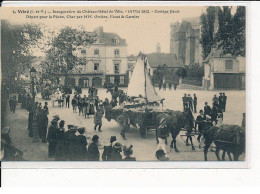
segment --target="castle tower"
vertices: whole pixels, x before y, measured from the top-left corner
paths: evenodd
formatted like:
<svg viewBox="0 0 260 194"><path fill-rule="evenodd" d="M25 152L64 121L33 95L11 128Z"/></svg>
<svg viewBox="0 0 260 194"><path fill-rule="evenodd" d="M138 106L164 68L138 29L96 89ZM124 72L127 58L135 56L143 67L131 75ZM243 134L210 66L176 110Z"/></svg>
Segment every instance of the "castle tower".
<svg viewBox="0 0 260 194"><path fill-rule="evenodd" d="M170 53L178 54L177 53L177 48L176 48L177 46L175 40L176 42L176 39L177 33L179 29L180 24L177 20L177 22L171 24L170 27Z"/></svg>

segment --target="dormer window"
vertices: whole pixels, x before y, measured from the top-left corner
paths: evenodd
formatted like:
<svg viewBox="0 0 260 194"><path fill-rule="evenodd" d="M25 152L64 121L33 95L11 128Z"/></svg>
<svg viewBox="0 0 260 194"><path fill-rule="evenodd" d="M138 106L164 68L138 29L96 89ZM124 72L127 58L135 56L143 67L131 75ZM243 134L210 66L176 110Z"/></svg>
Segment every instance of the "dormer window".
<svg viewBox="0 0 260 194"><path fill-rule="evenodd" d="M112 40L114 44L119 44L119 40L117 37L113 39Z"/></svg>
<svg viewBox="0 0 260 194"><path fill-rule="evenodd" d="M86 50L82 49L81 52L82 54L86 54Z"/></svg>

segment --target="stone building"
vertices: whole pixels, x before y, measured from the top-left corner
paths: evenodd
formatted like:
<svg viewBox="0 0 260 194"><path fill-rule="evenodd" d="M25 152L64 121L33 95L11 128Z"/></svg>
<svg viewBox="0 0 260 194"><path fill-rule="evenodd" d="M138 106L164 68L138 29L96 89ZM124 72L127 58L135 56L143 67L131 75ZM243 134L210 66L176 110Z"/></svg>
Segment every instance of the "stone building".
<svg viewBox="0 0 260 194"><path fill-rule="evenodd" d="M183 65L191 65L197 63L201 64L202 60L202 48L200 43L201 29L199 18L190 18L182 21L181 23L177 22L171 24L170 27L171 28L170 33L170 53L175 54L176 54L177 58L178 61Z"/></svg>
<svg viewBox="0 0 260 194"><path fill-rule="evenodd" d="M103 27L99 27L94 30L93 35L96 35L96 42L90 45L86 46L79 46L73 54L82 59L85 64L74 67L67 75L60 76L60 83L62 84L75 86L88 87L92 86L96 87L100 87L106 84L116 84L119 86L125 86L128 84L127 67L127 47L126 40L121 38L120 36L115 33L109 33L103 31Z"/></svg>
<svg viewBox="0 0 260 194"><path fill-rule="evenodd" d="M223 53L222 49L215 50L214 47L208 56L203 62L204 66L204 75L202 84L203 88L208 90L221 89L236 89L238 90L245 89L245 85L246 77L245 75L246 71L246 65L245 57L236 57L229 54L223 55Z"/></svg>

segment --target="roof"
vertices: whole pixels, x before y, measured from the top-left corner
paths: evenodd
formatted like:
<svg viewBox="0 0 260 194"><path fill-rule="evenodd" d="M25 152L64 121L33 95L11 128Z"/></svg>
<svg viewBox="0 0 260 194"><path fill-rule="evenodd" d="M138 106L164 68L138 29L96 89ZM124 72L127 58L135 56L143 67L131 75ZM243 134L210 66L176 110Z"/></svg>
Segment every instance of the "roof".
<svg viewBox="0 0 260 194"><path fill-rule="evenodd" d="M115 33L112 33L104 32L102 37L98 37L99 41L99 43L102 43L110 45L126 45L126 40L121 38L120 36ZM114 43L113 40L113 39L117 38L118 38L119 42L118 44Z"/></svg>
<svg viewBox="0 0 260 194"><path fill-rule="evenodd" d="M168 67L172 68L181 67L182 65L177 61L176 56L175 54L167 53L151 53L146 55L150 66L152 68L154 68L165 65Z"/></svg>
<svg viewBox="0 0 260 194"><path fill-rule="evenodd" d="M210 61L210 59L214 58L215 57L220 57L223 53L223 49L221 48L217 50L213 49L211 49L211 51L208 56L204 59L203 63L206 63Z"/></svg>

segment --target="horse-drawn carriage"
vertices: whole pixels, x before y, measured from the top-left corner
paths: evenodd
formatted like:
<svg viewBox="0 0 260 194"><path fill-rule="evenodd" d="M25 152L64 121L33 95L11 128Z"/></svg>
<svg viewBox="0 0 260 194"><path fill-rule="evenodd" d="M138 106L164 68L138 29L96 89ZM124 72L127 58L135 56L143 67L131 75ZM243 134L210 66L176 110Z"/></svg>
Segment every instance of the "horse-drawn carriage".
<svg viewBox="0 0 260 194"><path fill-rule="evenodd" d="M130 108L129 109L121 107L120 108L114 107L116 108L107 108L105 114L105 118L109 121L113 120L117 121L117 118L121 115L125 115L127 116L125 117L130 119L129 128L131 124L134 127L139 128L139 130L141 137L146 138L148 132L154 130L155 132L158 125L158 115L165 114L167 114L172 111L168 110L165 110L165 111L158 109Z"/></svg>

